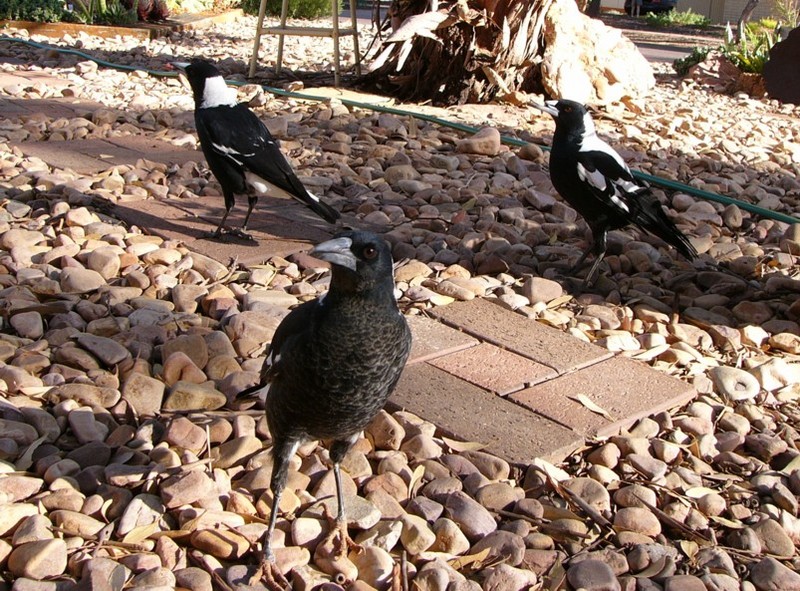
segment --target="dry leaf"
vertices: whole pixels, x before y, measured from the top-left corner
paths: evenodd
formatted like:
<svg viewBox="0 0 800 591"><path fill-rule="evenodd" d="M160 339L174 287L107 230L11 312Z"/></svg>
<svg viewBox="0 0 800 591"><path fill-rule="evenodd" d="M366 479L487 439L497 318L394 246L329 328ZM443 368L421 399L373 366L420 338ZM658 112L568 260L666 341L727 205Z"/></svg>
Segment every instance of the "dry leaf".
<svg viewBox="0 0 800 591"><path fill-rule="evenodd" d="M464 442L442 437L443 442L453 451L457 453L465 451L479 451L486 448L486 444L475 442Z"/></svg>
<svg viewBox="0 0 800 591"><path fill-rule="evenodd" d="M457 557L448 562L456 570L460 570L474 564L477 568L487 558L490 552L491 548L487 548L475 554Z"/></svg>
<svg viewBox="0 0 800 591"><path fill-rule="evenodd" d="M125 543L129 543L133 544L141 542L150 537L154 533L159 530L159 524L157 520L152 523L136 527L125 535L122 541Z"/></svg>
<svg viewBox="0 0 800 591"><path fill-rule="evenodd" d="M413 497L416 491L415 490L424 475L425 470L424 466L420 464L415 469L410 480L409 485L409 498Z"/></svg>
<svg viewBox="0 0 800 591"><path fill-rule="evenodd" d="M716 523L722 525L731 529L742 529L745 527L743 523L733 521L719 516L711 516L710 519Z"/></svg>
<svg viewBox="0 0 800 591"><path fill-rule="evenodd" d="M560 306L572 300L574 296L570 295L564 295L547 302L546 307L548 309L552 309Z"/></svg>
<svg viewBox="0 0 800 591"><path fill-rule="evenodd" d="M680 540L679 543L680 547L683 552L689 559L693 559L699 550L699 546L696 542L689 540Z"/></svg>
<svg viewBox="0 0 800 591"><path fill-rule="evenodd" d="M46 437L42 436L32 442L26 449L15 464L15 469L24 472L33 465L32 456L38 447L45 441Z"/></svg>
<svg viewBox="0 0 800 591"><path fill-rule="evenodd" d="M532 464L541 470L551 479L555 482L560 482L571 479L571 477L568 473L543 459L539 458L535 458Z"/></svg>
<svg viewBox="0 0 800 591"><path fill-rule="evenodd" d="M589 410L597 414L599 414L605 418L610 421L614 420L610 414L607 411L596 404L584 394L579 394L576 396L567 396L570 398L577 401Z"/></svg>

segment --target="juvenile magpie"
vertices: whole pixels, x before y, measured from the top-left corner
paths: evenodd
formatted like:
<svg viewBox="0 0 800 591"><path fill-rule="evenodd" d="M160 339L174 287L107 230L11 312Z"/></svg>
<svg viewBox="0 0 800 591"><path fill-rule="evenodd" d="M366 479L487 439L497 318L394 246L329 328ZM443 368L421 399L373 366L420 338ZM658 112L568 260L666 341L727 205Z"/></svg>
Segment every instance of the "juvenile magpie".
<svg viewBox="0 0 800 591"><path fill-rule="evenodd" d="M661 205L645 183L638 181L617 152L597 135L595 126L585 106L575 101L562 99L545 101L545 105L532 105L554 117L556 124L549 164L551 180L558 193L585 218L592 232L592 242L573 268L573 272L581 267L590 252L596 254L596 259L584 281L584 285L590 283L607 250L607 231L621 228L631 223L655 235L674 247L685 257L691 260L699 255L688 239L669 218Z"/></svg>
<svg viewBox="0 0 800 591"><path fill-rule="evenodd" d="M246 237L247 223L259 196L266 194L287 194L303 203L329 223L333 223L341 216L336 210L308 191L294 173L290 165L280 150L278 143L259 119L244 103L237 103L235 90L229 88L217 68L206 60L196 60L190 64L178 63L173 64L184 71L192 90L195 103L195 122L202 150L210 168L222 187L226 211L213 236L218 237L222 234L225 221L233 206L236 194L248 194L248 210L240 234Z"/></svg>
<svg viewBox="0 0 800 591"><path fill-rule="evenodd" d="M310 254L331 264L332 273L329 291L320 298L306 302L292 310L279 325L270 344L258 385L242 392L238 397L258 395L264 397L268 426L271 434L273 464L271 482L273 497L269 526L265 537L262 567L268 576L277 576L271 543L281 496L286 484L290 459L303 442L315 439L328 440L337 491L338 513L330 535L339 555L343 555L349 543L344 510L340 463L363 430L382 408L397 383L409 354L411 342L410 330L396 303L390 247L383 239L370 232L347 231L315 247Z"/></svg>

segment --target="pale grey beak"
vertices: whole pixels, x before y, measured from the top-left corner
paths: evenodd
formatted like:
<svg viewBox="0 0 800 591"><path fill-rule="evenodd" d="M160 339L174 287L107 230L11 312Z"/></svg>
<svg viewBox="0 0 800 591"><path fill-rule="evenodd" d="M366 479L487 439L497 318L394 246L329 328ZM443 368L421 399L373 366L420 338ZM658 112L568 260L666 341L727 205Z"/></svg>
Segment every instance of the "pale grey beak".
<svg viewBox="0 0 800 591"><path fill-rule="evenodd" d="M178 72L178 78L183 87L191 91L191 87L185 73L185 69L191 64L188 62L171 62L171 64Z"/></svg>
<svg viewBox="0 0 800 591"><path fill-rule="evenodd" d="M351 250L352 244L352 239L345 237L338 237L319 244L312 249L310 254L333 265L337 265L357 272L357 259Z"/></svg>
<svg viewBox="0 0 800 591"><path fill-rule="evenodd" d="M557 101L553 100L545 101L545 105L541 105L536 103L530 103L533 107L545 112L549 114L554 117L558 117L559 113L556 107Z"/></svg>

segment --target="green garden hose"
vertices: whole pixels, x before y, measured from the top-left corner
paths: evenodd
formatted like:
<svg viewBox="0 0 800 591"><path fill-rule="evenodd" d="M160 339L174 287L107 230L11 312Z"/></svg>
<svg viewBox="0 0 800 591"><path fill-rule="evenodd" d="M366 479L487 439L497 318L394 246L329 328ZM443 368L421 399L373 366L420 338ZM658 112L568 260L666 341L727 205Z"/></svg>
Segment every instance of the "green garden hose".
<svg viewBox="0 0 800 591"><path fill-rule="evenodd" d="M634 170L633 175L650 184L660 186L670 190L683 192L702 199L729 205L733 204L746 211L771 219L791 224L800 223L800 218L771 210L733 198L694 187L683 183L640 172ZM159 71L140 66L117 64L100 59L78 50L50 45L3 35L0 38L0 42L18 43L41 49L53 50L63 54L74 55L94 62L104 67L127 71L142 71L156 77L177 77L178 73L174 71ZM414 118L474 135L479 129L477 127L403 109L360 102L350 99L340 98L342 104L352 107ZM275 95L303 100L320 101L329 100L330 97L319 96L260 85L265 91ZM501 136L501 141L508 145L519 147L527 145L529 142L510 136ZM229 80L229 85L240 86L247 83ZM538 145L544 151L550 150L548 146Z"/></svg>

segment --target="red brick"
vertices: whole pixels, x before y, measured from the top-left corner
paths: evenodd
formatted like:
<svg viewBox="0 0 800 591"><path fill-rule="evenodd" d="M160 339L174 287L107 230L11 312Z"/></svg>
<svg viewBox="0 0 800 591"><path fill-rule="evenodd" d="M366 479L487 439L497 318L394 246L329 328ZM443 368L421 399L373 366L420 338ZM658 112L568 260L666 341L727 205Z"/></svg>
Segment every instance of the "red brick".
<svg viewBox="0 0 800 591"><path fill-rule="evenodd" d="M552 378L557 375L553 369L511 352L499 348L488 343L482 343L474 347L431 360L431 364L480 387L502 395L519 390L528 385Z"/></svg>
<svg viewBox="0 0 800 591"><path fill-rule="evenodd" d="M389 409L403 408L437 425L442 435L468 441L473 441L486 444L485 450L513 462L527 463L538 457L553 461L560 461L582 444L584 438L554 422L530 412L523 408L426 363L419 363L406 367L395 392L389 402Z"/></svg>
<svg viewBox="0 0 800 591"><path fill-rule="evenodd" d="M408 320L413 336L411 353L408 363L415 363L428 360L446 355L477 345L478 341L474 338L461 331L452 328L425 316L409 316Z"/></svg>
<svg viewBox="0 0 800 591"><path fill-rule="evenodd" d="M510 395L510 399L539 414L587 436L607 436L617 433L643 417L684 404L695 396L696 392L689 384L655 370L643 363L623 357L615 357L600 363L537 385ZM587 396L591 401L611 415L611 420L591 411L573 398L581 394Z"/></svg>
<svg viewBox="0 0 800 591"><path fill-rule="evenodd" d="M477 299L467 302L457 302L447 306L435 308L431 311L431 315L452 326L459 328L481 340L487 341L552 368L560 374L569 372L598 362L611 356L610 352L594 345L589 344L553 328L538 322L526 319L522 316L499 306L487 300Z"/></svg>

